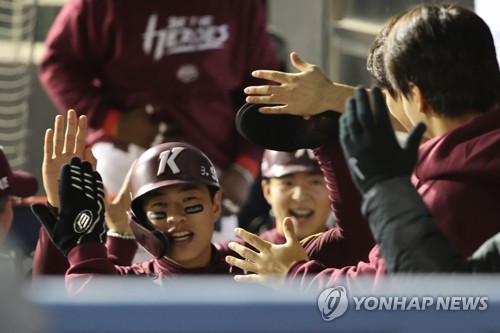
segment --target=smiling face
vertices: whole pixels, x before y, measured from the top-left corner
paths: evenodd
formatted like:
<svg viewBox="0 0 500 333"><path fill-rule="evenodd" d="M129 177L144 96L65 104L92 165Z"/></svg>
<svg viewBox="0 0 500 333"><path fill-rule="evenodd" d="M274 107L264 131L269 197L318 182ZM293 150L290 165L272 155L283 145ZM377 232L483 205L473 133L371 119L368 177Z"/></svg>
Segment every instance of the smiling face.
<svg viewBox="0 0 500 333"><path fill-rule="evenodd" d="M288 216L292 217L296 233L300 240L310 235L327 230L325 224L330 213L329 198L324 178L321 173L309 173L299 172L276 178L271 178L262 182L262 187L265 198L271 206L276 218L276 226L280 234L283 235L283 219Z"/></svg>
<svg viewBox="0 0 500 333"><path fill-rule="evenodd" d="M221 209L221 194L218 190L213 199L207 185L177 184L160 188L149 193L145 196L143 205L148 221L157 229L168 235L171 241L171 247L165 258L185 268L196 268L208 266L211 256L211 241L214 229L214 225L220 215Z"/></svg>

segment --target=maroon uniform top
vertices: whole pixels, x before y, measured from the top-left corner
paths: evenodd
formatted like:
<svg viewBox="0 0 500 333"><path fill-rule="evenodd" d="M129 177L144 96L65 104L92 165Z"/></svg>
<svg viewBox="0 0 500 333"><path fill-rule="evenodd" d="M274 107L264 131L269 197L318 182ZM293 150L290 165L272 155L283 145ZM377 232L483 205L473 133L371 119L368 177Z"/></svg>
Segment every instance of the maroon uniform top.
<svg viewBox="0 0 500 333"><path fill-rule="evenodd" d="M278 233L278 231L276 227L272 228L272 229L265 231L260 234L259 235L260 238L271 243L276 244L283 244L287 241L286 240L284 236Z"/></svg>
<svg viewBox="0 0 500 333"><path fill-rule="evenodd" d="M75 294L86 288L88 284L95 276L102 275L122 275L149 276L159 284L163 283L164 278L176 275L225 274L234 274L241 273L241 270L232 267L225 262L223 255L212 245L212 250L210 263L205 267L189 269L180 266L163 258L159 259L154 258L146 262L133 264L128 266L122 266L116 265L108 258L107 249L103 244L97 243L84 243L73 248L68 254L68 259L70 267L66 273L66 283L69 294Z"/></svg>
<svg viewBox="0 0 500 333"><path fill-rule="evenodd" d="M361 196L352 181L340 144L336 144L319 148L314 151L321 169L325 177L331 203L331 207L335 215L337 224L334 228L319 234L303 239L302 244L310 260L317 262L326 267L341 267L349 265L354 265L363 260L368 260L368 254L375 244L368 224L361 213ZM286 242L284 236L278 234L277 229L275 228L258 235L263 239L276 244L282 244ZM231 254L231 250L227 248L228 241L219 243L222 251ZM234 241L242 243L239 239Z"/></svg>
<svg viewBox="0 0 500 333"><path fill-rule="evenodd" d="M219 167L224 169L241 156L255 159L255 167L260 166L261 149L243 139L236 131L234 119L237 110L244 102L243 87L263 83L251 76L251 71L262 68L278 69L277 57L267 30L265 13L260 0L159 1L150 0L70 0L65 3L46 37L46 51L40 65L40 81L51 99L63 114L70 108L88 116L90 129L89 143L104 139L103 124L111 109L121 112L150 105L155 105L157 120L174 125L182 138L200 149Z"/></svg>
<svg viewBox="0 0 500 333"><path fill-rule="evenodd" d="M39 276L49 275L64 275L69 267L69 264L67 259L57 248L51 241L45 228L40 228L39 237L36 247L33 261L32 276L35 281ZM130 240L113 237L107 237L106 244L108 258L116 265L130 265L136 253L138 246L136 240Z"/></svg>
<svg viewBox="0 0 500 333"><path fill-rule="evenodd" d="M431 212L436 222L458 251L464 257L470 256L484 241L500 231L500 211L497 206L500 201L500 132L500 110L495 109L452 131L428 141L420 147L419 158L412 179L413 183ZM375 274L376 278L384 274L387 270L376 245L370 253L369 262L361 262L352 267L334 266L329 267L322 262L314 261L298 263L289 270L290 282L300 282L302 288L324 288L345 279L350 284L357 275ZM329 152L323 148L318 150L319 158L333 161L338 157L333 155L322 155ZM325 255L329 252L328 248L337 246L334 242L326 242ZM307 274L316 274L313 280L306 280ZM482 224L477 227L476 222ZM344 223L349 223L348 218ZM325 237L327 233L319 237Z"/></svg>

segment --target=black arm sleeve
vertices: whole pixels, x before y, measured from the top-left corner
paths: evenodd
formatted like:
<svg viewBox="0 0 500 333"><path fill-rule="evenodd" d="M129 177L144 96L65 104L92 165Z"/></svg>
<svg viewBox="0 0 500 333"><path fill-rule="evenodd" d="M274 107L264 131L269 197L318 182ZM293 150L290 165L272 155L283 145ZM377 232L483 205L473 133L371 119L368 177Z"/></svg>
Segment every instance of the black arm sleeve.
<svg viewBox="0 0 500 333"><path fill-rule="evenodd" d="M400 177L377 183L364 195L362 211L369 222L372 232L386 263L388 272L500 272L500 233L483 244L471 258L463 260L434 221L429 210L419 195L413 187L408 177Z"/></svg>

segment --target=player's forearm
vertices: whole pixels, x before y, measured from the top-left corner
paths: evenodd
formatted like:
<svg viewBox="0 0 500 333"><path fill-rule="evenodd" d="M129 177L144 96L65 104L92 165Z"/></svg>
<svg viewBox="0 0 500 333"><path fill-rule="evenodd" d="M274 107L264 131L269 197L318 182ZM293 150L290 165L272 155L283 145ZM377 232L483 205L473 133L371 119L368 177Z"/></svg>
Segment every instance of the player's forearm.
<svg viewBox="0 0 500 333"><path fill-rule="evenodd" d="M325 90L322 94L322 109L327 110L333 110L342 114L345 110L345 104L348 98L354 95L355 87L350 86L337 83L334 83Z"/></svg>
<svg viewBox="0 0 500 333"><path fill-rule="evenodd" d="M353 96L355 89L355 87L334 82L327 92L323 94L323 105L324 110L333 110L342 113L345 111L345 103L349 97ZM407 132L413 127L408 123L404 124L391 114L390 113L391 122L395 131Z"/></svg>

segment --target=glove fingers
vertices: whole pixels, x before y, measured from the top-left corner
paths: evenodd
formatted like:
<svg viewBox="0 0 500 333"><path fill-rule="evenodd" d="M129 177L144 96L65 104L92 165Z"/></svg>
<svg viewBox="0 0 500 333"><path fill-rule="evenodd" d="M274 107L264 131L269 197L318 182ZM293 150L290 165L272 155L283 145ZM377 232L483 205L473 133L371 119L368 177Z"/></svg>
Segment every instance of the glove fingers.
<svg viewBox="0 0 500 333"><path fill-rule="evenodd" d="M339 120L339 136L341 144L344 145L350 140L350 135L347 122L348 114L349 110L354 106L349 106L349 104L354 103L353 99L349 98L346 102L346 110L341 116Z"/></svg>
<svg viewBox="0 0 500 333"><path fill-rule="evenodd" d="M37 218L42 225L48 232L48 233L52 238L54 227L55 225L57 220L48 207L42 204L36 203L30 205L30 207L33 213Z"/></svg>
<svg viewBox="0 0 500 333"><path fill-rule="evenodd" d="M388 133L393 131L386 102L382 92L379 87L373 87L372 92L373 100L375 112L375 116L377 120L377 124L379 128L383 131Z"/></svg>
<svg viewBox="0 0 500 333"><path fill-rule="evenodd" d="M93 171L93 177L95 182L96 190L97 194L102 198L104 198L104 185L100 173L96 171Z"/></svg>
<svg viewBox="0 0 500 333"><path fill-rule="evenodd" d="M356 90L355 97L356 95L357 110L358 118L364 131L371 131L374 127L374 121L369 99L368 94L365 89L360 85Z"/></svg>
<svg viewBox="0 0 500 333"><path fill-rule="evenodd" d="M101 175L97 171L93 171L93 177L95 184L95 188L98 202L99 208L98 214L100 214L104 220L105 200L105 198L104 187Z"/></svg>
<svg viewBox="0 0 500 333"><path fill-rule="evenodd" d="M75 161L75 157L73 157L69 164L65 164L61 167L60 171L59 182L59 190L60 204L61 206L65 205L68 200L73 197L72 193L75 191L82 191L82 175L81 170L79 164L79 159Z"/></svg>
<svg viewBox="0 0 500 333"><path fill-rule="evenodd" d="M406 143L406 151L411 155L415 162L418 156L418 149L424 133L426 129L426 127L423 123L419 123L416 127L413 128L408 137Z"/></svg>
<svg viewBox="0 0 500 333"><path fill-rule="evenodd" d="M347 100L346 105L346 110L342 116L344 118L343 123L346 131L349 133L350 137L354 139L358 137L362 131L361 125L358 119L358 109L357 100L352 97Z"/></svg>

